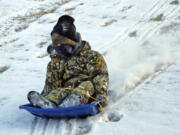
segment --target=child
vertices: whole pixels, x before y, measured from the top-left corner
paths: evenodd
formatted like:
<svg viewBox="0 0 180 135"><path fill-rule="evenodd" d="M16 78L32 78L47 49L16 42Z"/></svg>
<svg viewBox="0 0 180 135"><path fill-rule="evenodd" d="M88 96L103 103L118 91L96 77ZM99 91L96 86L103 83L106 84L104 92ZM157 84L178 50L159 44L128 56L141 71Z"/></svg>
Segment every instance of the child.
<svg viewBox="0 0 180 135"><path fill-rule="evenodd" d="M41 94L32 90L28 94L28 101L35 106L42 108L67 107L84 104L90 103L91 101L90 96L100 101L104 107L107 103L107 91L109 83L109 79L108 72L106 64L102 55L96 51L92 50L88 42L81 40L80 33L76 32L76 28L74 24L74 18L67 15L62 15L59 19L52 32L51 33L52 43L47 50L50 56L51 60L47 67L47 71L45 85L43 90Z"/></svg>

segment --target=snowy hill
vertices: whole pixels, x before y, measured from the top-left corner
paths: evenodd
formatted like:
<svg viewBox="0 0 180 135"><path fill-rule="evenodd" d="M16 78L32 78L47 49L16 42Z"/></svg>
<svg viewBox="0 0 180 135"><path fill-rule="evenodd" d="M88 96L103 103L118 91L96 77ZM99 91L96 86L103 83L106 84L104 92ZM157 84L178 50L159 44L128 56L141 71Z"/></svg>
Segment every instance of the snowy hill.
<svg viewBox="0 0 180 135"><path fill-rule="evenodd" d="M99 0L95 1L89 0L85 1L81 0L9 0L11 1L0 0L0 99L0 134L16 135L79 135L83 134L94 135L117 135L121 134L130 135L142 135L146 134L153 135L158 135L162 134L169 135L180 135L179 127L180 123L180 72L179 68L180 64L180 15L180 1L176 0L114 0ZM89 41L93 49L99 51L105 56L110 74L109 105L105 108L106 114L102 114L84 119L65 119L57 120L37 118L17 107L27 102L26 95L30 90L35 90L41 92L45 80L46 66L50 59L47 55L46 50L47 46L51 43L50 37L50 33L58 18L64 14L68 14L73 16L76 20L75 22L77 29L81 34L83 39ZM109 119L112 116L121 118L118 122L113 122Z"/></svg>

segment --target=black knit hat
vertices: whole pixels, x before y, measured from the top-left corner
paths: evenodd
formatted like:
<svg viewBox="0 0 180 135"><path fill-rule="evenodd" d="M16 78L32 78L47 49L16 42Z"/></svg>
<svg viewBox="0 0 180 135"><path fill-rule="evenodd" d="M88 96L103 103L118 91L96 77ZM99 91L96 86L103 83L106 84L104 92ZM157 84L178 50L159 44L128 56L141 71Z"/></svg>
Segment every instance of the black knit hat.
<svg viewBox="0 0 180 135"><path fill-rule="evenodd" d="M72 17L68 15L64 15L60 17L59 18L56 25L54 27L52 33L51 31L51 36L55 33L56 33L63 36L68 38L77 42L77 38L76 33L77 35L76 30L76 28L74 24L75 19Z"/></svg>

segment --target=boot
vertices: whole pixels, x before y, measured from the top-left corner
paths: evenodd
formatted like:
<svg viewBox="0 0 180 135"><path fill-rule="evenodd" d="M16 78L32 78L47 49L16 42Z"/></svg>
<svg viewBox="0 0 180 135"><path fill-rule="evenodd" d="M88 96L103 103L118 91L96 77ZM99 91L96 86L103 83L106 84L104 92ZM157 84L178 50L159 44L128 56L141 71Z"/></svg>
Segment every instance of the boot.
<svg viewBox="0 0 180 135"><path fill-rule="evenodd" d="M58 106L61 107L69 107L81 105L82 101L82 96L79 94L72 94L70 95L63 100L63 102Z"/></svg>
<svg viewBox="0 0 180 135"><path fill-rule="evenodd" d="M38 92L34 91L30 91L27 96L28 99L30 103L34 106L42 108L56 108L56 104L53 103L39 94Z"/></svg>

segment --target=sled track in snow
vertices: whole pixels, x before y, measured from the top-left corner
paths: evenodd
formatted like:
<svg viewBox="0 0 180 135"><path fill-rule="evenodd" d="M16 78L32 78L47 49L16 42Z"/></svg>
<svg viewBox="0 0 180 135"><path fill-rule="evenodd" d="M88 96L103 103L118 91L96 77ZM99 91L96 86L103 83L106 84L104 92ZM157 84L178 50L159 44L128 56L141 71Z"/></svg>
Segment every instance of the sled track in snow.
<svg viewBox="0 0 180 135"><path fill-rule="evenodd" d="M32 121L30 133L29 135L33 135L37 124L38 118L36 116L33 121Z"/></svg>
<svg viewBox="0 0 180 135"><path fill-rule="evenodd" d="M100 51L101 49L103 54L107 54L107 50L112 47L113 48L119 45L123 45L124 42L127 41L128 38L130 38L128 34L131 32L135 31L139 29L143 29L143 33L141 33L141 35L139 39L137 39L138 43L142 43L148 39L154 34L157 32L160 27L166 24L166 20L158 21L157 22L150 19L153 19L153 17L156 17L162 13L163 13L163 18L165 18L166 19L175 17L178 13L180 8L178 5L174 6L169 6L170 0L165 0L167 1L161 0L154 2L152 8L151 8L143 15L142 15L141 19L133 24L132 27L130 27L123 31L118 34L117 35L109 44L104 47L99 49ZM148 27L148 29L144 28L147 26L145 25L150 25L153 27ZM118 42L118 45L116 43L114 42ZM151 24L148 24L149 23ZM155 24L152 24L153 23Z"/></svg>
<svg viewBox="0 0 180 135"><path fill-rule="evenodd" d="M166 22L161 22L163 23L156 23L155 26L154 26L150 29L146 30L143 34L139 40L138 38L138 42L143 43L143 41L144 41L150 38L151 36L152 38L152 35L156 33L160 27L164 25ZM178 7L168 10L167 15L166 14L165 18L169 18L167 17L174 16L172 17L176 16L177 10L178 12L179 7Z"/></svg>
<svg viewBox="0 0 180 135"><path fill-rule="evenodd" d="M120 101L125 97L129 94L127 93L129 93L138 87L144 84L145 83L152 81L152 80L165 71L168 67L172 65L172 63L170 63L168 64L163 66L156 69L156 71L152 74L145 74L144 77L143 77L137 82L136 82L134 87L128 87L128 86L123 89L122 90L122 91L126 91L126 92L117 96L118 95L113 95L114 99L117 99L115 100L109 101L112 102L111 106L108 107L108 109L112 110L118 106L120 105L118 104L122 103L117 101Z"/></svg>
<svg viewBox="0 0 180 135"><path fill-rule="evenodd" d="M146 77L142 77L142 79L136 83L134 87L126 87L122 90L127 92L115 98L120 100L124 97L130 92L134 89L140 85L144 84L144 83L152 80L170 66L173 65L170 63L166 65L161 65L161 67L157 68L153 74L147 74L143 75ZM159 28L165 24L167 22L154 22L153 27L147 27L151 29L147 29L143 28L141 29L145 30L137 40L140 45L144 43L144 42L150 38L157 32L158 32ZM172 5L171 9L167 4L162 6L161 7L161 13L163 13L166 15L164 16L167 20L167 18L174 17L176 16L179 10L179 6L173 7ZM128 35L128 33L144 26L145 23L142 24L140 21L139 23L135 23L134 28L128 30L128 28L126 32L127 33L122 33L122 35L124 34L125 36L121 38L122 37L118 37L120 38L120 43L122 43L126 41L130 38ZM113 100L113 104L115 102L117 102L110 107L112 109L118 105L118 102ZM117 44L110 45L110 47L115 48ZM107 52L105 51L102 52L105 54L107 54ZM109 46L104 49L107 49L108 51ZM163 11L167 11L168 12L163 12ZM151 15L150 17L152 17L152 13ZM118 38L115 40L119 40ZM167 2L169 0L165 1ZM152 18L148 18L150 19ZM152 25L151 23L150 25ZM120 36L119 34L118 36ZM157 10L156 11L157 13ZM121 47L121 44L120 45Z"/></svg>
<svg viewBox="0 0 180 135"><path fill-rule="evenodd" d="M78 121L73 119L73 120L64 119L60 120L54 119L44 119L35 117L32 123L29 135L75 135L76 133L76 126L78 122ZM125 41L129 38L128 33L143 27L144 25L146 23L140 21L143 20L149 20L154 16L159 14L156 13L164 13L165 15L164 17L166 18L175 16L177 11L179 7L177 6L168 6L168 5L170 1L169 0L163 1L165 0L159 0L157 1L155 0L153 3L151 8L143 15L142 14L141 20L136 22L133 26L119 34L118 35L113 41L118 40L120 40L120 42L124 42ZM151 29L145 29L143 28L143 30L145 30L141 35L139 39L137 39L139 43L143 43L146 40L150 38L153 34L157 32L157 31L160 27L161 26L165 24L165 22L152 22L154 23L153 27L148 27ZM127 89L131 89L127 91L130 91L148 80L148 78L152 79L161 73L167 66L162 69L160 69L152 74L148 76L145 77L147 78L142 78L142 80L136 84L137 85L133 88L125 88ZM108 47L105 48L103 52L109 48L109 45ZM110 46L111 47L116 47L114 46ZM126 92L124 96L127 94Z"/></svg>
<svg viewBox="0 0 180 135"><path fill-rule="evenodd" d="M71 134L75 125L75 121L73 118L72 120L64 119L59 120L57 119L47 119L35 117L32 123L30 133L27 135L67 135Z"/></svg>

